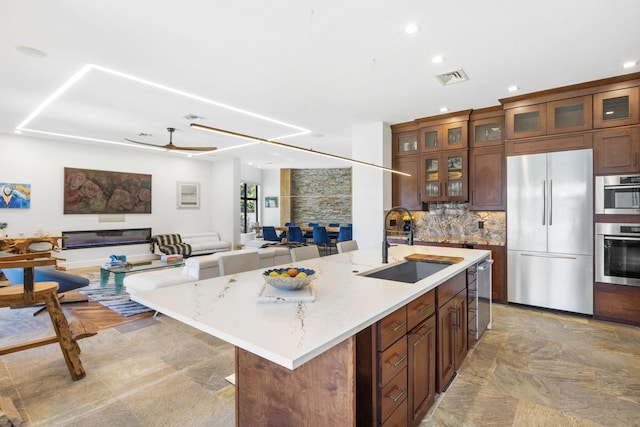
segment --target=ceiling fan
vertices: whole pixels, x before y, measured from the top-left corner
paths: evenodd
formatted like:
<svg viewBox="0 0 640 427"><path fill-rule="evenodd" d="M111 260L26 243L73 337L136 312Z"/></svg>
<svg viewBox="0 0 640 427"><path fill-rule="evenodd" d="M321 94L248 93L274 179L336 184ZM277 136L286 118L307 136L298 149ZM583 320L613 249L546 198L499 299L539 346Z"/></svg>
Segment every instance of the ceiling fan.
<svg viewBox="0 0 640 427"><path fill-rule="evenodd" d="M168 150L199 151L213 151L217 149L217 147L192 147L178 146L173 144L172 139L172 135L175 130L176 129L175 128L166 128L170 135L170 140L168 144L162 146L143 142L136 141L125 138L128 141L134 143L153 147L158 148L163 148Z"/></svg>

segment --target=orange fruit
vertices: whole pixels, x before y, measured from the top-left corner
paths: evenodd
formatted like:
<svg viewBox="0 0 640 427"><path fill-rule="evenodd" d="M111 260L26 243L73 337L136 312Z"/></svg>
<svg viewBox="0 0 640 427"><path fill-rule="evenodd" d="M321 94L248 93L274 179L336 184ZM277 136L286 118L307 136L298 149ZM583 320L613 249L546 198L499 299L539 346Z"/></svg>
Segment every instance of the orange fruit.
<svg viewBox="0 0 640 427"><path fill-rule="evenodd" d="M293 268L290 268L287 272L291 278L297 276L298 272L297 269Z"/></svg>

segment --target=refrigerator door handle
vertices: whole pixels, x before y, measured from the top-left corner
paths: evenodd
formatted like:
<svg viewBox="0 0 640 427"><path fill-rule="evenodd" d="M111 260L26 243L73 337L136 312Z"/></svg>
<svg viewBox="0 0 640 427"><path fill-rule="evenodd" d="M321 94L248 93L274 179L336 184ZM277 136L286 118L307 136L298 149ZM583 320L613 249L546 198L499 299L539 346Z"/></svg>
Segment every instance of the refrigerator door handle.
<svg viewBox="0 0 640 427"><path fill-rule="evenodd" d="M549 179L549 225L552 226L553 216L553 181Z"/></svg>
<svg viewBox="0 0 640 427"><path fill-rule="evenodd" d="M569 259L577 259L576 257L570 256L553 255L537 254L530 254L526 253L520 255L525 256L531 257L550 258Z"/></svg>
<svg viewBox="0 0 640 427"><path fill-rule="evenodd" d="M542 184L543 194L543 201L542 220L542 224L543 226L547 224L545 224L546 202L546 180L543 180Z"/></svg>

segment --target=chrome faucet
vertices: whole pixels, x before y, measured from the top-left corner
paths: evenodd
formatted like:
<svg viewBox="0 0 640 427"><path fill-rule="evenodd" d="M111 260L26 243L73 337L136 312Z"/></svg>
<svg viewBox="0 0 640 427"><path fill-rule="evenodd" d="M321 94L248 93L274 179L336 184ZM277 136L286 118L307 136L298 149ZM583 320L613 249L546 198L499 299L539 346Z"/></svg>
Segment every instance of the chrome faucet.
<svg viewBox="0 0 640 427"><path fill-rule="evenodd" d="M388 263L388 249L390 246L388 242L387 233L387 221L390 213L395 211L398 212L406 212L410 219L410 228L407 241L407 245L413 245L413 218L410 211L406 208L401 206L397 206L391 208L387 213L385 217L383 231L382 254L382 263Z"/></svg>

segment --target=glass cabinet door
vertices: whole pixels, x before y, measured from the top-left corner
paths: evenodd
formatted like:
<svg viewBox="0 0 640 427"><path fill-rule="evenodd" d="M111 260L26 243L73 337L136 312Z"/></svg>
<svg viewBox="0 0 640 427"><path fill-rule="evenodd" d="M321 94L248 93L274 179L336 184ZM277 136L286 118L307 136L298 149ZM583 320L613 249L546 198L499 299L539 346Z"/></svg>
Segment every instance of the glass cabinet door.
<svg viewBox="0 0 640 427"><path fill-rule="evenodd" d="M546 134L546 104L538 104L536 105L512 108L506 111L507 133L507 138L512 139L536 136L541 136Z"/></svg>
<svg viewBox="0 0 640 427"><path fill-rule="evenodd" d="M394 135L393 152L394 154L399 156L418 153L418 132L405 132Z"/></svg>
<svg viewBox="0 0 640 427"><path fill-rule="evenodd" d="M466 177L463 170L464 160L462 155L447 155L447 195L450 197L463 197L464 186L463 184Z"/></svg>
<svg viewBox="0 0 640 427"><path fill-rule="evenodd" d="M443 133L445 140L445 149L462 148L466 148L468 145L468 136L467 132L468 128L468 122L459 122L457 123L447 124L443 126Z"/></svg>
<svg viewBox="0 0 640 427"><path fill-rule="evenodd" d="M573 98L560 101L550 102L547 106L547 113L548 133L554 134L558 133L588 130L592 128L592 96L585 96L583 97Z"/></svg>
<svg viewBox="0 0 640 427"><path fill-rule="evenodd" d="M600 93L594 95L593 100L594 115L593 120L595 128L599 128L614 127L638 123L640 106L639 98L640 88L637 87Z"/></svg>
<svg viewBox="0 0 640 427"><path fill-rule="evenodd" d="M425 197L426 199L438 198L441 196L440 191L440 187L439 156L432 157L424 159Z"/></svg>
<svg viewBox="0 0 640 427"><path fill-rule="evenodd" d="M420 143L421 151L425 152L441 150L442 148L442 126L432 126L420 129Z"/></svg>
<svg viewBox="0 0 640 427"><path fill-rule="evenodd" d="M495 117L486 119L472 120L471 123L470 130L471 132L469 145L473 148L487 146L502 145L503 117Z"/></svg>

